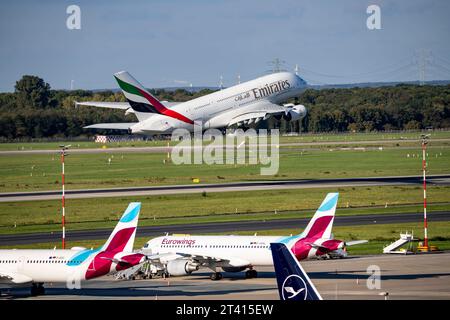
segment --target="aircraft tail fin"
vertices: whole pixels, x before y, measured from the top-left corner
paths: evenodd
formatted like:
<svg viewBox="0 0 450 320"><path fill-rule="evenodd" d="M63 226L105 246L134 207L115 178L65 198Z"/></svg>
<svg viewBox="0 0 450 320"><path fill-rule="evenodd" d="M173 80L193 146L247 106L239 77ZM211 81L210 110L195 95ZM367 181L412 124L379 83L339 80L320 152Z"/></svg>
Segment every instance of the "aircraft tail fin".
<svg viewBox="0 0 450 320"><path fill-rule="evenodd" d="M282 300L322 300L321 296L302 267L293 254L283 243L271 243L270 245L274 264L278 287L280 298Z"/></svg>
<svg viewBox="0 0 450 320"><path fill-rule="evenodd" d="M306 238L331 238L331 234L339 195L339 193L328 193L321 205L316 212L312 218L303 232L302 236Z"/></svg>
<svg viewBox="0 0 450 320"><path fill-rule="evenodd" d="M101 249L101 251L114 252L132 252L134 243L141 204L140 202L131 202L108 239Z"/></svg>
<svg viewBox="0 0 450 320"><path fill-rule="evenodd" d="M167 108L156 98L148 91L133 77L126 71L120 71L122 72L115 73L114 76L127 100L138 118L145 118L152 114L159 114L177 119L188 123L193 124L193 121L173 110Z"/></svg>

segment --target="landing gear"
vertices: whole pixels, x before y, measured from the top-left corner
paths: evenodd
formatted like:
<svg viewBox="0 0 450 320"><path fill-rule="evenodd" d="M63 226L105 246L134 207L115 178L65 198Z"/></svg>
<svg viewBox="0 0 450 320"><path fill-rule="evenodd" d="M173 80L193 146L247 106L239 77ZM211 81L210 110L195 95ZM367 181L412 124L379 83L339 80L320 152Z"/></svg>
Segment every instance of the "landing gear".
<svg viewBox="0 0 450 320"><path fill-rule="evenodd" d="M221 280L223 277L221 273L219 272L215 272L211 274L210 279L213 281Z"/></svg>
<svg viewBox="0 0 450 320"><path fill-rule="evenodd" d="M45 289L43 285L43 283L37 283L39 284L33 283L31 289L31 295L33 296L44 295L45 293Z"/></svg>
<svg viewBox="0 0 450 320"><path fill-rule="evenodd" d="M248 270L247 269L245 276L246 274L246 278L248 279L253 278L257 278L257 271L252 269Z"/></svg>

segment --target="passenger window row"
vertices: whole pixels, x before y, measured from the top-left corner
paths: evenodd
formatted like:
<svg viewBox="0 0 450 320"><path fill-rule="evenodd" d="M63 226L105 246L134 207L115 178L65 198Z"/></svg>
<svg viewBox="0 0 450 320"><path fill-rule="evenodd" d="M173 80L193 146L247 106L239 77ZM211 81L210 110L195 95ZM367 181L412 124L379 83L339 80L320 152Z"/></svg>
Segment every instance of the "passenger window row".
<svg viewBox="0 0 450 320"><path fill-rule="evenodd" d="M73 264L79 264L83 261L78 261L60 260L27 260L26 263L38 264L47 263L69 263L69 262ZM17 260L0 260L0 264L10 264L19 263L19 261Z"/></svg>
<svg viewBox="0 0 450 320"><path fill-rule="evenodd" d="M209 248L248 248L255 249L264 248L268 248L270 247L266 245L262 246L256 246L234 245L210 245ZM188 245L161 245L162 248L204 248L202 247L208 248L208 246L206 244L205 246L201 245L192 246Z"/></svg>

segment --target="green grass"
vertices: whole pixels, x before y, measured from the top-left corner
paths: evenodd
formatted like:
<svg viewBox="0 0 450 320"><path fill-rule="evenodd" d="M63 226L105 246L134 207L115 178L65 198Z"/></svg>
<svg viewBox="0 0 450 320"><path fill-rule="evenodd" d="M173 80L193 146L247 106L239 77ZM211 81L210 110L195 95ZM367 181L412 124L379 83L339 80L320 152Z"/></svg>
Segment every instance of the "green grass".
<svg viewBox="0 0 450 320"><path fill-rule="evenodd" d="M388 187L347 187L343 188L274 190L196 194L187 194L156 196L118 197L99 199L73 199L66 202L67 208L66 212L67 226L70 230L105 228L113 227L130 201L142 201L140 225L152 225L205 222L231 221L302 217L311 217L328 192L340 192L338 215L351 214L376 214L406 212L421 212L422 189L418 186L390 186ZM13 233L59 231L61 215L59 200L48 200L44 201L10 202L0 203L0 233ZM450 186L430 186L428 190L429 211L450 210L449 202Z"/></svg>
<svg viewBox="0 0 450 320"><path fill-rule="evenodd" d="M330 133L306 134L302 134L298 136L286 137L286 136L281 138L280 141L286 142L323 142L356 141L360 141L383 140L387 141L392 140L404 140L419 139L422 133L430 134L430 139L446 139L450 138L450 131L432 131L428 132L410 132L388 133L380 132L362 133L338 133L334 134Z"/></svg>
<svg viewBox="0 0 450 320"><path fill-rule="evenodd" d="M260 176L261 165L175 165L171 161L164 163L166 154L142 153L80 154L71 154L66 161L66 188L71 189L121 187L178 184L192 184L192 178L199 178L201 183L218 183L238 181L252 181L274 179L308 179L397 175L421 175L420 149L392 149L363 151L359 150L345 150L339 151L317 150L304 151L294 150L280 152L279 173L274 176ZM60 189L60 163L58 155L0 155L0 192L50 190ZM429 147L428 174L450 173L450 149L443 147ZM113 161L108 165L109 157Z"/></svg>
<svg viewBox="0 0 450 320"><path fill-rule="evenodd" d="M383 140L387 141L391 140L406 139L419 139L421 132L380 133L374 132L372 133L328 133L302 134L298 136L284 136L280 137L280 143L308 142L320 142L359 141ZM96 143L92 141L82 141L62 140L53 142L26 142L0 143L0 151L15 150L49 150L53 149L57 150L61 144L71 144L73 149L96 148L100 148L103 144ZM153 141L146 141L124 142L109 143L105 145L110 148L157 146L166 146L168 141L164 140L157 140ZM431 131L426 133L430 134L432 139L445 139L450 138L450 131ZM171 142L172 146L176 142Z"/></svg>
<svg viewBox="0 0 450 320"><path fill-rule="evenodd" d="M399 238L399 233L407 231L412 232L416 238L422 238L423 232L423 225L420 221L416 223L386 224L382 225L365 225L345 227L333 227L334 238L346 241L353 240L369 240L369 243L350 247L348 249L349 255L381 254L384 246ZM435 245L442 250L450 250L450 222L429 222L429 237L431 245ZM39 243L31 245L0 246L1 249L10 249L14 248L19 249L29 248L40 249L47 249L55 247L60 248L61 245L59 241L50 243ZM282 229L280 230L260 231L256 232L259 236L268 235L287 235L299 233L302 230L292 229ZM69 238L67 243L69 248L74 246L95 247L102 245L105 240L99 240L79 241L71 242ZM143 237L138 237L135 241L135 248L140 248L151 238ZM232 233L238 235L254 235L255 231L243 231Z"/></svg>
<svg viewBox="0 0 450 320"><path fill-rule="evenodd" d="M168 141L171 145L176 143L165 140L145 141L116 142L113 142L105 144L100 143L96 143L93 141L82 141L60 140L62 141L48 142L20 142L4 143L0 143L0 151L14 151L37 150L50 150L54 149L55 151L60 149L59 145L71 145L70 149L85 149L102 148L104 145L108 148L139 147L167 146Z"/></svg>

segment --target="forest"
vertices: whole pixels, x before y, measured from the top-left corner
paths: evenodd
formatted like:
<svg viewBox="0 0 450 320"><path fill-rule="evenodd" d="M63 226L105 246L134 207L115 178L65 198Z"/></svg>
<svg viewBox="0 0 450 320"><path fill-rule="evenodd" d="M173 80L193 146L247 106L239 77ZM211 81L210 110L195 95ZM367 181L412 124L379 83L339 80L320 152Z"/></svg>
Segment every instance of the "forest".
<svg viewBox="0 0 450 320"><path fill-rule="evenodd" d="M450 86L401 84L394 86L371 88L371 87L343 89L306 89L294 102L305 105L308 111L307 116L301 121L287 122L283 119L279 121L273 118L258 123L258 128L279 128L282 133L293 132L361 132L403 130L416 130L428 128L450 128ZM16 82L14 93L0 93L0 140L7 141L47 138L73 138L94 136L100 132L83 129L86 125L104 122L136 122L134 115L125 116L123 111L90 107L75 107L75 101L125 101L122 93L110 91L68 90L54 90L41 78L31 75L25 75ZM174 101L187 101L212 92L212 90L206 89L197 92L181 89L174 90L150 89L151 93L161 100Z"/></svg>

